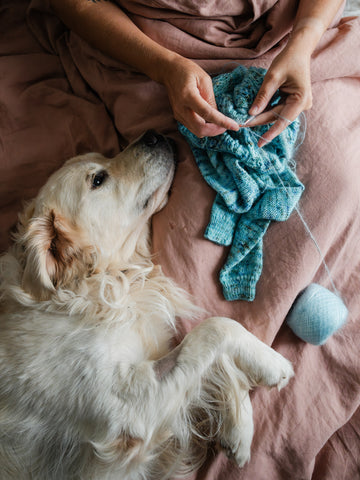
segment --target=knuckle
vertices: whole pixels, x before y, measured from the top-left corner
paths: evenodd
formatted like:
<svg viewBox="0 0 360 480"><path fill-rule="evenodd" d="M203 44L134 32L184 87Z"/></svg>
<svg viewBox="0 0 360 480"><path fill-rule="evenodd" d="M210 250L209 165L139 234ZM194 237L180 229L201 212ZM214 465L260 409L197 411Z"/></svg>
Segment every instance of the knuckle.
<svg viewBox="0 0 360 480"><path fill-rule="evenodd" d="M196 97L196 96L192 90L193 89L187 88L189 87L184 87L184 88L180 90L178 99L185 103L186 105L188 104L192 104L194 101Z"/></svg>
<svg viewBox="0 0 360 480"><path fill-rule="evenodd" d="M192 89L186 89L186 96L189 100L193 102L197 100L198 96L198 93Z"/></svg>
<svg viewBox="0 0 360 480"><path fill-rule="evenodd" d="M274 128L271 131L272 136L273 138L281 133L289 124L287 121L281 121L283 122L279 122L276 126L274 124Z"/></svg>
<svg viewBox="0 0 360 480"><path fill-rule="evenodd" d="M206 135L204 131L204 129L205 128L201 127L197 129L198 134L197 132L196 135L197 136L200 138L204 138Z"/></svg>
<svg viewBox="0 0 360 480"><path fill-rule="evenodd" d="M293 93L294 101L297 103L301 104L305 104L306 100L306 97L305 92L301 91L298 91Z"/></svg>
<svg viewBox="0 0 360 480"><path fill-rule="evenodd" d="M269 70L266 76L266 83L270 83L277 82L279 78L279 76L275 71L271 70Z"/></svg>

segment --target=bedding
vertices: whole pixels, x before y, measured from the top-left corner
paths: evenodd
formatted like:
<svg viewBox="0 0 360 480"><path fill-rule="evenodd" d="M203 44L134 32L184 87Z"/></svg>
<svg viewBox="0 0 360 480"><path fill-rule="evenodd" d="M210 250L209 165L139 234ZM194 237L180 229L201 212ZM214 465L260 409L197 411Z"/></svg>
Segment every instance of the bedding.
<svg viewBox="0 0 360 480"><path fill-rule="evenodd" d="M318 252L295 212L286 222L272 222L263 240L263 269L253 301L225 301L217 276L230 251L203 238L216 194L200 174L189 147L178 131L164 88L138 72L103 55L66 28L51 12L45 0L3 0L0 4L0 247L3 251L10 243L10 233L23 202L33 197L48 176L67 159L77 154L93 151L112 156L147 129L153 128L174 138L178 146L178 168L168 205L153 219L153 247L155 258L167 275L192 294L196 303L210 313L232 317L291 361L295 370L295 377L282 392L255 390L252 394L255 429L251 461L241 470L214 447L202 469L191 477L195 480L360 479L360 363L359 359L360 283L360 20L356 17L341 18L341 11L320 42L312 60L313 106L307 113L306 137L296 156L298 176L305 187L300 203L300 208L326 258L336 285L350 312L346 325L321 347L310 345L297 338L286 325L286 316L299 293L313 281L331 287ZM266 68L285 44L295 13L296 2L288 0L208 2L164 0L118 0L119 4L145 33L163 45L195 60L213 75L232 70L238 64ZM183 334L194 326L180 319L180 329Z"/></svg>

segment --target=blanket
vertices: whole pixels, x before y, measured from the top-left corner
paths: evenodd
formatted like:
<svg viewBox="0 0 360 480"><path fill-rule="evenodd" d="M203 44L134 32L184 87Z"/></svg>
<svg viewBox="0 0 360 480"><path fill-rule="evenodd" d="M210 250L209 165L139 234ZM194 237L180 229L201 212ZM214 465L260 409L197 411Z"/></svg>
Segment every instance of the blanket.
<svg viewBox="0 0 360 480"><path fill-rule="evenodd" d="M305 187L300 207L325 256L336 284L350 312L347 324L321 347L307 344L298 339L283 322L298 294L313 281L330 287L317 250L295 213L285 222L271 224L264 238L264 261L255 301L226 302L217 276L228 254L228 248L208 241L203 236L210 214L214 193L201 176L188 146L177 131L164 87L152 81L139 72L105 56L66 28L51 12L45 0L1 0L0 7L0 187L1 250L10 243L10 231L23 202L35 195L48 176L71 156L95 150L111 157L147 129L153 128L174 138L178 145L179 161L171 196L167 206L153 218L153 251L166 273L193 295L195 302L210 313L232 317L293 362L296 377L281 392L258 389L252 392L255 428L251 461L241 470L217 450L211 451L204 467L191 478L195 480L298 480L352 480L360 475L360 374L359 370L360 270L360 161L360 22L358 18L341 18L341 11L321 40L312 58L313 108L306 113L308 126L305 140L297 154L297 174ZM285 44L294 18L297 3L290 0L207 1L143 0L117 0L135 23L154 40L196 61L211 74L232 70L236 64L266 68ZM184 334L194 324L179 320Z"/></svg>

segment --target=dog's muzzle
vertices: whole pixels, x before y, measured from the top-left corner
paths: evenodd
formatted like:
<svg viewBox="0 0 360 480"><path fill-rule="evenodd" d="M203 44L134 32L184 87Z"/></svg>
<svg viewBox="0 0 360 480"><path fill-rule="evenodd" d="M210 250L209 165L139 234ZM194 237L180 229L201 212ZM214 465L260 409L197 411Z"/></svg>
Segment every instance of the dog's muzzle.
<svg viewBox="0 0 360 480"><path fill-rule="evenodd" d="M152 148L163 146L167 146L174 155L176 155L176 144L173 139L169 137L165 137L164 135L160 134L153 130L149 130L144 133L145 134L141 137L140 142L144 143L147 147Z"/></svg>

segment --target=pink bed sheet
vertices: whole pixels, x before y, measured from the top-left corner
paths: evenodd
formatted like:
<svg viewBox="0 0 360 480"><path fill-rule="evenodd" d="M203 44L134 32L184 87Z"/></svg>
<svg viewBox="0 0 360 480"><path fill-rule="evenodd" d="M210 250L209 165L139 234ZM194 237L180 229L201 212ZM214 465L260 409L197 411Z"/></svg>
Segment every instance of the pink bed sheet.
<svg viewBox="0 0 360 480"><path fill-rule="evenodd" d="M240 470L219 451L210 453L206 465L193 477L199 480L360 479L360 429L359 425L360 375L359 362L360 274L360 23L359 19L337 19L326 33L313 57L312 72L314 101L312 110L306 114L308 126L306 138L297 155L298 173L306 188L300 207L323 251L336 283L350 311L347 325L321 348L309 345L296 338L283 321L298 293L311 282L316 281L330 287L317 251L296 214L285 223L271 225L264 241L264 267L254 302L225 302L218 280L218 272L227 255L227 249L205 241L203 233L208 221L214 194L201 177L187 145L178 133L164 89L140 73L101 54L63 26L49 11L45 0L2 0L0 7L0 208L1 231L0 248L5 249L9 242L9 232L23 201L34 196L49 174L73 155L96 150L110 156L150 127L170 135L179 143L179 163L169 203L153 220L153 248L166 273L192 294L196 302L210 313L231 316L293 362L296 376L282 392L259 389L252 393L255 427L251 462ZM197 61L212 74L234 67L233 62L265 67L283 46L295 15L295 2L288 0L208 2L164 0L135 2L122 0L121 4L137 25L157 41ZM193 326L183 322L185 332Z"/></svg>

